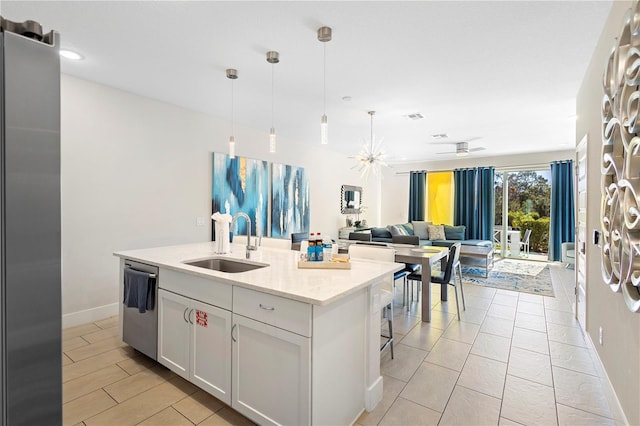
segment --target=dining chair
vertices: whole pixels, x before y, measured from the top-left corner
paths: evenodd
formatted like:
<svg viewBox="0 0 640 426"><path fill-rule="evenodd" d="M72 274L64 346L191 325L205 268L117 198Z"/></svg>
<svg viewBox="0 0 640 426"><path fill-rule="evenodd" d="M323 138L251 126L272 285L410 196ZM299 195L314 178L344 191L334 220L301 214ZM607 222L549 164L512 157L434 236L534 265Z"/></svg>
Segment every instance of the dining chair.
<svg viewBox="0 0 640 426"><path fill-rule="evenodd" d="M350 232L348 238L349 240L366 241L372 241L372 234L367 232Z"/></svg>
<svg viewBox="0 0 640 426"><path fill-rule="evenodd" d="M523 239L520 243L521 250L522 248L526 257L529 257L530 245L529 241L532 230L531 229L527 229L524 234Z"/></svg>
<svg viewBox="0 0 640 426"><path fill-rule="evenodd" d="M301 242L305 240L308 240L309 236L309 232L300 232L298 233L291 233L291 250L300 250Z"/></svg>
<svg viewBox="0 0 640 426"><path fill-rule="evenodd" d="M393 343L394 339L393 330L393 311L394 289L393 283L388 280L383 280L383 286L381 290L380 302L382 307L384 316L388 320L389 336L382 334L380 335L388 340L380 348L381 352L388 347L390 347L391 358L394 359L394 354ZM349 246L349 256L353 259L361 259L382 261L389 262L395 262L395 250L389 247L359 244L353 244Z"/></svg>
<svg viewBox="0 0 640 426"><path fill-rule="evenodd" d="M289 239L277 238L263 237L259 240L260 242L260 246L265 247L285 249L290 250L291 246Z"/></svg>
<svg viewBox="0 0 640 426"><path fill-rule="evenodd" d="M403 306L407 305L406 304L407 299L407 292L408 288L407 277L409 274L418 272L421 268L420 264L405 263L405 269L395 274L401 274L395 279L403 278ZM418 246L419 244L419 236L415 235L410 235L406 236L402 235L398 235L396 236L392 236L392 244L408 244Z"/></svg>
<svg viewBox="0 0 640 426"><path fill-rule="evenodd" d="M458 320L460 320L460 315L458 293L457 289L458 285L454 268L454 264L459 263L459 259L461 244L459 243L455 243L450 247L447 262L444 271L440 271L439 273L432 273L430 282L436 284L445 284L452 285L455 291ZM423 278L421 273L408 274L410 275L406 278L411 281L416 281L420 282ZM463 309L466 310L462 281L461 278L459 283L462 296Z"/></svg>

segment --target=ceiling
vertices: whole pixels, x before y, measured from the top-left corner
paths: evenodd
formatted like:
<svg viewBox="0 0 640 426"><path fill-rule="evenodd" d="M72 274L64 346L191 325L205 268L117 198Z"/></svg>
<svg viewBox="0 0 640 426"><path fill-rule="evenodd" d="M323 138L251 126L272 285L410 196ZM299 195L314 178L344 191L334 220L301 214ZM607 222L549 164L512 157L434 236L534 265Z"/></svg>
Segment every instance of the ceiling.
<svg viewBox="0 0 640 426"><path fill-rule="evenodd" d="M389 163L455 159L454 154L438 155L441 151L455 151L455 145L436 145L431 135L445 133L451 142L479 136L468 147L487 149L470 154L476 157L571 149L575 142L575 97L611 6L611 1L529 1L355 2L303 1L267 2L49 1L1 1L0 14L14 21L32 19L61 33L61 47L76 50L86 58L81 61L62 60L62 72L227 119L231 118L231 82L225 77L225 68L238 68L239 79L234 82L235 122L264 131L264 140L251 142L268 144L272 99L271 76L274 71L275 125L279 138L289 143L320 144L319 122L323 111L323 51L326 47L326 108L329 119L329 148L348 155L358 154L364 142L370 143L369 109L377 111L374 120L375 140L381 140ZM325 45L316 39L316 29L324 25L333 27L333 40ZM266 61L267 50L280 51L280 64L272 65ZM420 112L425 118L413 121L404 116Z"/></svg>

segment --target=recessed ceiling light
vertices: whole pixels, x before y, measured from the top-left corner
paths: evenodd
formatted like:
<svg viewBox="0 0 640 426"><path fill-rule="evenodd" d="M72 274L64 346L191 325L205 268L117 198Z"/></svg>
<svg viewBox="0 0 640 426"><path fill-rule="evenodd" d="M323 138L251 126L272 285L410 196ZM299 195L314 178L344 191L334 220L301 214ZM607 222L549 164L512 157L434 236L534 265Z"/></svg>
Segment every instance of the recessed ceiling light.
<svg viewBox="0 0 640 426"><path fill-rule="evenodd" d="M76 52L66 49L61 49L59 52L60 56L67 59L74 60L82 60L84 57L80 54Z"/></svg>
<svg viewBox="0 0 640 426"><path fill-rule="evenodd" d="M346 102L348 102L352 100L352 97L350 96L346 96L342 97L342 100Z"/></svg>

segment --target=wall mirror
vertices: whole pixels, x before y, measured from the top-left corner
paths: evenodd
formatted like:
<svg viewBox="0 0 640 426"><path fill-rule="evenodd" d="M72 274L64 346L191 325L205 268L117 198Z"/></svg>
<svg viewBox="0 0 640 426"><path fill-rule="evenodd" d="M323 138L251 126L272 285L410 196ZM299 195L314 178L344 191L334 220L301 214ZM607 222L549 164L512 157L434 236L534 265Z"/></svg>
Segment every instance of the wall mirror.
<svg viewBox="0 0 640 426"><path fill-rule="evenodd" d="M361 212L362 200L362 188L358 186L342 185L341 192L341 214L358 214Z"/></svg>

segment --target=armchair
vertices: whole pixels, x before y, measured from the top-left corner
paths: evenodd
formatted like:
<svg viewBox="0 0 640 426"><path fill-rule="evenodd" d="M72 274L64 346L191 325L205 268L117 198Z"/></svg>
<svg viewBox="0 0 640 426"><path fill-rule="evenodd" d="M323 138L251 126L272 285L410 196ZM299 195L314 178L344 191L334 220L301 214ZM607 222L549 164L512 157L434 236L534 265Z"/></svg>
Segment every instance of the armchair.
<svg viewBox="0 0 640 426"><path fill-rule="evenodd" d="M561 246L561 258L562 262L568 266L575 264L575 242L564 242Z"/></svg>

